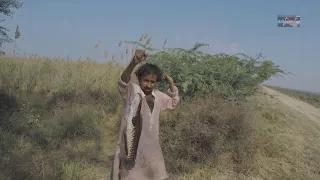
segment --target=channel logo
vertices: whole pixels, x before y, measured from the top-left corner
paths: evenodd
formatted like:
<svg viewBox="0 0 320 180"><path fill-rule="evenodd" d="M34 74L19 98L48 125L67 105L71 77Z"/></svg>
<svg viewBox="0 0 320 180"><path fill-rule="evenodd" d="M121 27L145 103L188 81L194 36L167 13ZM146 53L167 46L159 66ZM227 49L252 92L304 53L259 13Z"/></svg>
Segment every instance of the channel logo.
<svg viewBox="0 0 320 180"><path fill-rule="evenodd" d="M278 15L277 19L278 21L278 27L300 27L300 16L298 15Z"/></svg>

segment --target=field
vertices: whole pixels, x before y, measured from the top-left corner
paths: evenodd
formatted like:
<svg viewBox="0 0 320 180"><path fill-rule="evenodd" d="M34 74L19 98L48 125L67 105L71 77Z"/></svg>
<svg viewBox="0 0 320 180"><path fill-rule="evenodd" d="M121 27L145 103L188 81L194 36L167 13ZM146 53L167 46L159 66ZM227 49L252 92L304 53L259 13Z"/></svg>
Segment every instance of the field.
<svg viewBox="0 0 320 180"><path fill-rule="evenodd" d="M283 93L295 98L299 99L305 102L309 103L314 106L316 107L320 107L320 94L308 92L302 91L300 91L292 89L270 86L267 87L269 87Z"/></svg>
<svg viewBox="0 0 320 180"><path fill-rule="evenodd" d="M225 55L215 56L203 55L194 49L168 53L162 52L150 57L149 61L157 64L175 79L184 98L181 104L176 110L166 112L161 115L160 138L167 169L173 179L270 179L277 180L312 179L316 180L320 178L320 135L319 128L310 121L300 122L306 117L279 103L273 97L266 94L258 85L281 71L270 61L258 61L251 59L244 59ZM0 179L71 180L87 180L108 179L111 163L108 158L115 150L118 126L123 104L117 90L117 81L124 66L111 62L100 64L90 61L72 61L35 58L0 58L0 69L1 106L0 113ZM165 56L167 60L158 61ZM183 57L189 61L182 62ZM164 84L159 88L167 88ZM196 59L203 59L199 63Z"/></svg>

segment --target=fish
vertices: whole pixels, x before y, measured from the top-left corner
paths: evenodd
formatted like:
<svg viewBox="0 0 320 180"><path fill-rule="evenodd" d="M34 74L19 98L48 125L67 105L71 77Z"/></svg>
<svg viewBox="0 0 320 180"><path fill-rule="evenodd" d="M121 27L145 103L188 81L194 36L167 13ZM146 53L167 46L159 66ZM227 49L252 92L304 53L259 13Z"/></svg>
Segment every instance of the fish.
<svg viewBox="0 0 320 180"><path fill-rule="evenodd" d="M142 99L140 95L136 94L133 99L129 108L129 112L126 118L126 123L125 144L126 156L124 162L125 165L128 170L130 170L134 167L135 163L135 159L137 151L139 139L141 124L140 116L141 100Z"/></svg>

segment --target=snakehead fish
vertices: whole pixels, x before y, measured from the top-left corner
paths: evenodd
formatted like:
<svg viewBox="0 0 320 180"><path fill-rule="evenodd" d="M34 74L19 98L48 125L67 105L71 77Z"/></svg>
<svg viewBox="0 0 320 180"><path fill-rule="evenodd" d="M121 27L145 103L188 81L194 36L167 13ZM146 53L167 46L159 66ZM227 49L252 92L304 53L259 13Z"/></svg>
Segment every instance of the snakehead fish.
<svg viewBox="0 0 320 180"><path fill-rule="evenodd" d="M140 118L140 114L141 96L138 94L136 94L132 101L132 102L129 108L129 112L126 119L126 133L125 138L126 144L125 142L126 149L125 147L126 151L125 165L129 170L133 168L135 164L135 158L136 156L139 139L141 122Z"/></svg>

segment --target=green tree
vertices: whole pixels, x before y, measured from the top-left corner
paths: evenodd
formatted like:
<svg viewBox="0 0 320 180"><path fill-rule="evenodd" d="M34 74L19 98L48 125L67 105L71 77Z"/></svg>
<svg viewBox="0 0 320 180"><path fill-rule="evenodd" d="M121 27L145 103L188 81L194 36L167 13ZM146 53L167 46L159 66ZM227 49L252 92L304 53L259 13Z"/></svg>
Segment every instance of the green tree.
<svg viewBox="0 0 320 180"><path fill-rule="evenodd" d="M20 9L23 5L22 1L20 0L0 0L0 14L2 14L1 18L0 19L0 45L1 47L3 43L10 43L13 41L7 33L9 30L2 25L2 24L5 20L4 16L11 17L14 15L14 9Z"/></svg>

